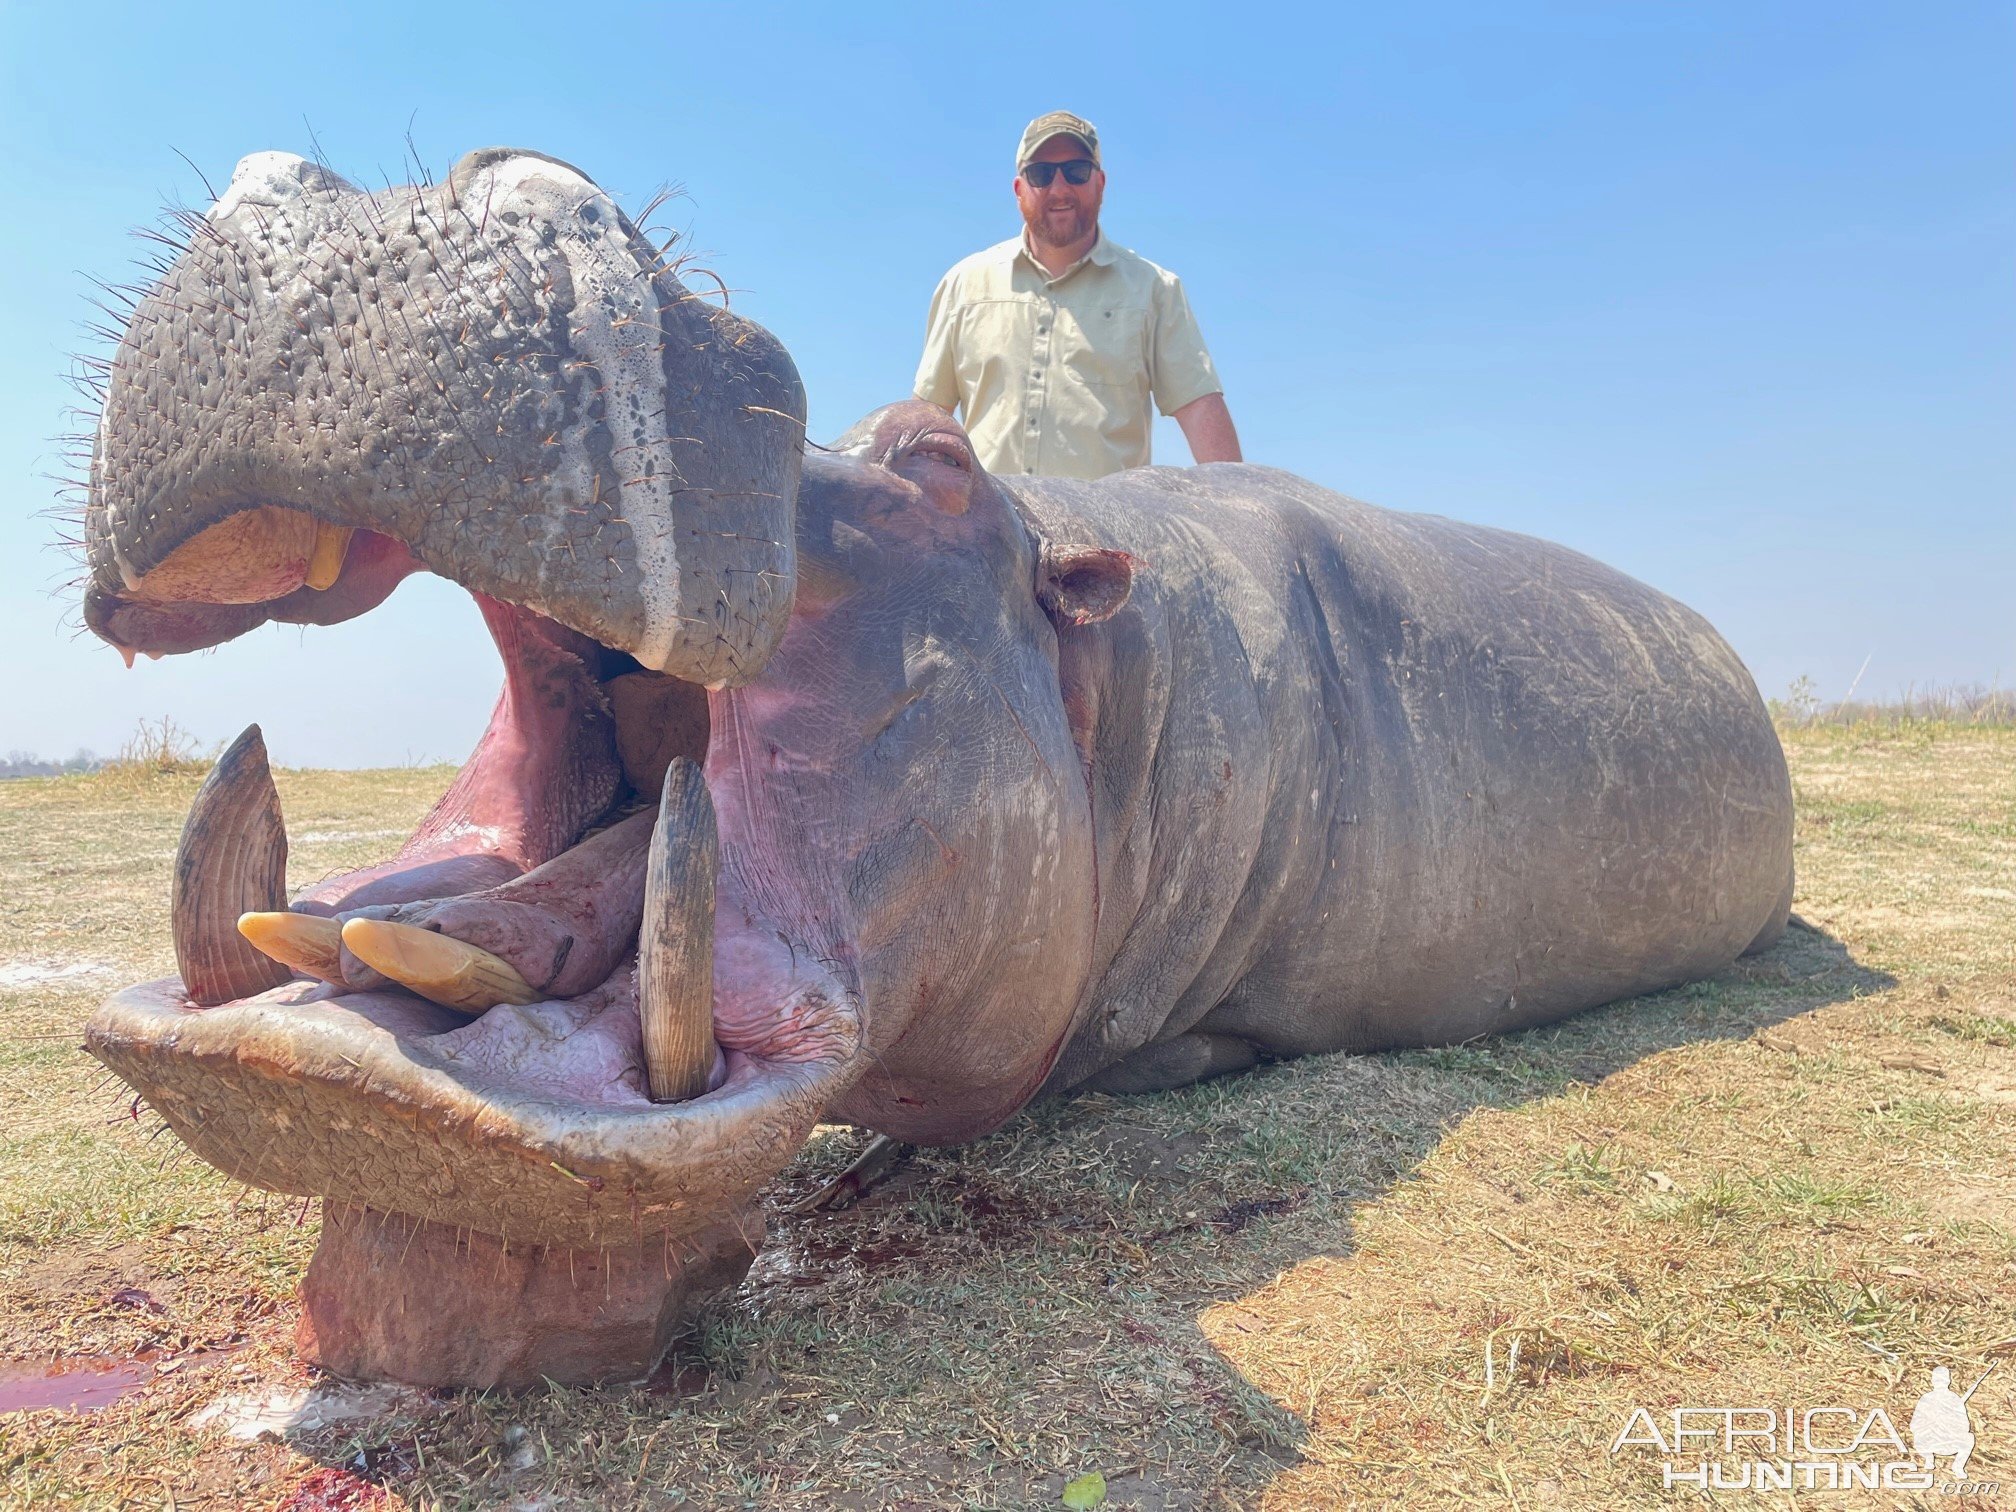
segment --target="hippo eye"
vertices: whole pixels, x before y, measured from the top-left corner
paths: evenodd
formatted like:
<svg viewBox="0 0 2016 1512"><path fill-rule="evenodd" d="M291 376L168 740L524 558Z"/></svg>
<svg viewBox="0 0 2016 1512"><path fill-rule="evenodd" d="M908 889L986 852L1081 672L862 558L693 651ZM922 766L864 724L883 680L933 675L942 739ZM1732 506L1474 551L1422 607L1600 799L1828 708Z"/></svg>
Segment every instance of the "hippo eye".
<svg viewBox="0 0 2016 1512"><path fill-rule="evenodd" d="M972 470L973 459L970 451L962 441L955 437L942 433L933 433L921 438L910 447L908 456L922 457L964 472Z"/></svg>

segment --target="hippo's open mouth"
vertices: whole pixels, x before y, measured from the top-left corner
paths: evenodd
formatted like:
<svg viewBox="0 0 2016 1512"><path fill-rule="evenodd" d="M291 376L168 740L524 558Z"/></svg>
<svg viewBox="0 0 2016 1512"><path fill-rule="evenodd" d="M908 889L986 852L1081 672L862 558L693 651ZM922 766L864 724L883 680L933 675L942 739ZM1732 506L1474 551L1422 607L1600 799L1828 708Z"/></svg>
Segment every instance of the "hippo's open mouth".
<svg viewBox="0 0 2016 1512"><path fill-rule="evenodd" d="M143 1094L200 1156L245 1181L518 1239L582 1246L695 1230L734 1209L787 1160L855 1067L861 1000L835 909L790 879L741 730L740 692L780 637L793 586L792 520L804 400L788 358L765 332L689 296L609 198L575 170L532 153L472 152L440 183L367 194L297 157L252 156L133 317L115 359L92 466L86 623L130 658L210 646L269 621L330 624L372 609L412 570L432 569L472 590L504 660L504 691L483 741L439 804L391 862L284 898L285 836L256 729L229 751L196 803L176 868L175 934L181 976L118 993L90 1023L89 1048Z"/></svg>
<svg viewBox="0 0 2016 1512"><path fill-rule="evenodd" d="M90 1042L206 1160L263 1188L338 1197L514 1238L584 1245L711 1222L791 1157L846 1074L858 1035L856 991L845 963L752 905L733 865L716 885L717 846L702 766L737 761L735 691L705 692L519 607L477 596L505 664L505 689L482 741L446 796L391 863L315 884L280 918L263 915L260 870L278 832L276 802L255 735L229 752L193 814L177 866L176 944L185 975L119 993L91 1024ZM476 946L440 964L398 953L407 930ZM173 603L181 624L217 614L177 555L168 558L191 597ZM352 545L362 571L383 576L400 543L385 537ZM254 905L252 934L295 967L292 976L237 934L242 904ZM719 849L740 856L739 802L722 814ZM697 1096L654 1102L653 1086L684 1075ZM390 939L392 954L360 959L374 930Z"/></svg>

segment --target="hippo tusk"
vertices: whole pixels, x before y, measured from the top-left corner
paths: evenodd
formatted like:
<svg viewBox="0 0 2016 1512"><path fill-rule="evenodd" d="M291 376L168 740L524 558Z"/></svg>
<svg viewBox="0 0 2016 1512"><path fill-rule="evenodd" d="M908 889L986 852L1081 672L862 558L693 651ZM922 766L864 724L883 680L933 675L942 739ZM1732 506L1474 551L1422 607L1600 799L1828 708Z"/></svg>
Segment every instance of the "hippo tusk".
<svg viewBox="0 0 2016 1512"><path fill-rule="evenodd" d="M698 764L681 756L668 767L648 857L638 960L639 1009L649 1094L655 1103L685 1100L706 1091L717 1053L712 1027L715 886L719 852L715 812Z"/></svg>
<svg viewBox="0 0 2016 1512"><path fill-rule="evenodd" d="M174 864L170 924L179 971L190 1000L202 1006L211 1006L268 991L290 979L287 969L252 947L234 926L246 912L276 910L284 907L287 836L260 729L249 725L221 756L201 786L186 818Z"/></svg>
<svg viewBox="0 0 2016 1512"><path fill-rule="evenodd" d="M326 590L336 582L341 573L353 531L352 527L344 527L318 522L315 538L304 578L305 586L316 591Z"/></svg>
<svg viewBox="0 0 2016 1512"><path fill-rule="evenodd" d="M238 932L263 954L297 971L340 986L345 982L340 967L341 926L336 919L290 911L246 912L237 921Z"/></svg>
<svg viewBox="0 0 2016 1512"><path fill-rule="evenodd" d="M508 962L488 951L454 937L412 925L367 918L352 918L341 926L341 943L372 969L437 1004L474 1016L502 1003L523 1005L538 1001L542 996Z"/></svg>

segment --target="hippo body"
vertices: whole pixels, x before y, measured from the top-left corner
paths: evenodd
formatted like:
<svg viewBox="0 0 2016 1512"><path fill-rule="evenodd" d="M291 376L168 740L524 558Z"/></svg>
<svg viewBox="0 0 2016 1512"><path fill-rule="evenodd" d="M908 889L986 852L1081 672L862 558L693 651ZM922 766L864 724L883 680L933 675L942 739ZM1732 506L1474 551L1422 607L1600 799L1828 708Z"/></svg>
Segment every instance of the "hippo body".
<svg viewBox="0 0 2016 1512"><path fill-rule="evenodd" d="M1017 478L1004 483L1047 536L1123 549L1143 563L1126 607L1108 622L1063 632L1061 656L1097 817L1100 913L1098 987L1049 1084L1152 1091L1273 1057L1462 1042L1703 976L1778 937L1791 900L1791 792L1780 746L1748 672L1705 620L1658 592L1567 548L1509 532L1368 506L1270 468L1218 464L1130 471L1095 483Z"/></svg>
<svg viewBox="0 0 2016 1512"><path fill-rule="evenodd" d="M1783 929L1791 890L1791 800L1784 760L1749 675L1697 615L1567 549L1507 533L1373 508L1264 467L1145 469L1094 482L989 478L954 420L917 400L877 410L828 449L804 446L802 390L786 353L762 330L698 302L612 201L578 170L535 153L473 152L438 183L366 192L299 158L252 156L133 317L111 365L86 511L86 623L128 657L202 649L267 622L338 624L427 569L470 587L504 664L504 689L483 740L431 814L387 862L286 894L286 831L256 726L218 761L184 828L171 917L179 975L112 995L85 1040L202 1158L253 1186L324 1199L322 1239L303 1285L302 1350L338 1373L474 1386L635 1378L655 1364L693 1291L735 1282L762 1236L761 1190L826 1119L932 1144L978 1138L1047 1091L1165 1089L1281 1056L1471 1040L1715 971Z"/></svg>

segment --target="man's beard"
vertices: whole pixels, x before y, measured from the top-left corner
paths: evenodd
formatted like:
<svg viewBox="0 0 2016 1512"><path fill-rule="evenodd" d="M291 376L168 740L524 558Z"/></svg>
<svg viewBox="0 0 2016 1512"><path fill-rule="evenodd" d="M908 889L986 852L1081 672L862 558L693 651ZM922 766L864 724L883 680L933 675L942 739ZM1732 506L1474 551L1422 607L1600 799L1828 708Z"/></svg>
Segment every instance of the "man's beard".
<svg viewBox="0 0 2016 1512"><path fill-rule="evenodd" d="M1069 247L1089 235L1096 225L1096 216L1085 212L1074 212L1062 225L1062 230L1052 230L1057 224L1046 213L1040 210L1032 217L1025 213L1025 223L1033 244L1060 249Z"/></svg>

